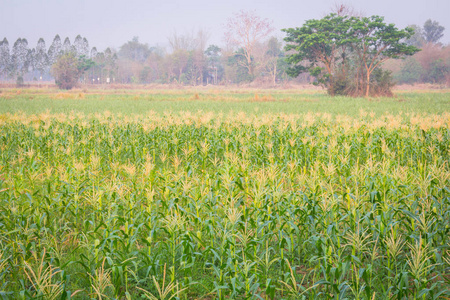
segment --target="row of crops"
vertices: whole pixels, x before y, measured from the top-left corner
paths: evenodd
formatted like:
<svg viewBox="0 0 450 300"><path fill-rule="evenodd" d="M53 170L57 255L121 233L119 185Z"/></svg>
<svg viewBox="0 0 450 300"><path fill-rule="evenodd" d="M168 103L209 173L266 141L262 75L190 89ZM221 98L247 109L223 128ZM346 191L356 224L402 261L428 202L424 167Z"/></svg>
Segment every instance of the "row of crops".
<svg viewBox="0 0 450 300"><path fill-rule="evenodd" d="M450 131L450 115L425 115L377 116L363 112L356 118L323 114L288 115L225 115L200 113L152 114L135 116L58 114L0 115L0 297L7 299L431 299L450 297Z"/></svg>

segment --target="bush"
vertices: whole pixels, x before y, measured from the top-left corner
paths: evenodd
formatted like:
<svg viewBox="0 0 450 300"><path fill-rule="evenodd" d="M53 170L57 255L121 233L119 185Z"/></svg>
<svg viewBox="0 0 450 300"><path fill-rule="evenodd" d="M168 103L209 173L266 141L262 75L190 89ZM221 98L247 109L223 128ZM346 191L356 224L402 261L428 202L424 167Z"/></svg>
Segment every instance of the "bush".
<svg viewBox="0 0 450 300"><path fill-rule="evenodd" d="M393 80L392 73L391 71L380 69L382 68L378 68L373 71L372 76L371 86L372 88L370 92L371 95L376 96L387 96L391 97L393 95L391 89L395 84Z"/></svg>
<svg viewBox="0 0 450 300"><path fill-rule="evenodd" d="M16 85L17 87L21 87L24 86L24 80L22 76L18 76L16 81Z"/></svg>
<svg viewBox="0 0 450 300"><path fill-rule="evenodd" d="M78 58L72 53L66 53L58 58L56 62L52 67L51 73L55 78L55 82L59 88L68 90L76 86L78 82L79 76L80 78L79 62Z"/></svg>
<svg viewBox="0 0 450 300"><path fill-rule="evenodd" d="M330 85L327 90L328 94L333 95L342 95L344 96L349 95L349 87L351 84L348 78L343 74L341 74L335 78L333 82L330 83Z"/></svg>
<svg viewBox="0 0 450 300"><path fill-rule="evenodd" d="M427 81L431 82L432 83L443 83L447 80L447 76L450 72L449 70L449 66L447 66L442 58L439 58L431 63L431 67L430 70L427 75Z"/></svg>
<svg viewBox="0 0 450 300"><path fill-rule="evenodd" d="M327 91L329 95L335 96L339 95L343 96L364 97L365 95L367 84L363 81L356 81L352 79L358 77L358 75L352 72L348 73L343 73L335 77L333 81L330 81ZM391 71L384 70L380 68L376 68L372 73L370 80L370 85L369 96L387 96L391 97L393 95L391 89L395 85ZM365 73L364 75L359 77L365 77Z"/></svg>
<svg viewBox="0 0 450 300"><path fill-rule="evenodd" d="M406 83L411 84L420 81L423 75L424 71L422 67L418 61L413 57L406 59L404 64L399 73L396 77L397 81L401 83Z"/></svg>

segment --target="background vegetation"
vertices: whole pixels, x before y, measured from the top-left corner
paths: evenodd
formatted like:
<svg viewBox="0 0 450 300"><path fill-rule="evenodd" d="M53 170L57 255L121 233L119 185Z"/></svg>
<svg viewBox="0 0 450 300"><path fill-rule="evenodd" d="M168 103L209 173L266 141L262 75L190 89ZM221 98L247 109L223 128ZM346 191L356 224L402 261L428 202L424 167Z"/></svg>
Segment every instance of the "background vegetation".
<svg viewBox="0 0 450 300"><path fill-rule="evenodd" d="M181 34L175 33L167 37L167 46L149 45L135 37L117 48L110 48L100 51L95 47L91 47L87 39L78 34L72 42L68 37L63 40L57 34L49 46L41 37L33 49L25 38L18 38L12 45L5 37L0 43L0 80L20 83L24 80L40 82L53 80L50 70L59 56L69 52L85 61L90 60L94 63L77 77L81 84L171 84L192 86L215 85L250 84L254 86L273 86L289 82L302 83L314 82L314 76L305 74L294 79L287 76L287 64L285 58L289 53L284 48L283 36L274 31L270 20L259 17L255 13L241 11L227 20L224 32L224 45L209 44L211 33L204 30L193 31ZM423 26L409 25L415 32L414 36L400 41L423 50L406 60L400 61L386 61L382 67L391 71L396 83L429 83L448 85L450 73L449 47L440 43L445 29L435 21L429 20ZM335 14L362 17L346 6L338 6L332 10Z"/></svg>

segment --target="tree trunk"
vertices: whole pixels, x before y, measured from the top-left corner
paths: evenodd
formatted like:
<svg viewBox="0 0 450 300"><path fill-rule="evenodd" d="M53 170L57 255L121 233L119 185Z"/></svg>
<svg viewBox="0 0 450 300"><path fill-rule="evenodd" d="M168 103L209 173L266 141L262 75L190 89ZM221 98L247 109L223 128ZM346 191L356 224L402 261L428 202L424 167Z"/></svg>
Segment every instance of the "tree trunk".
<svg viewBox="0 0 450 300"><path fill-rule="evenodd" d="M370 74L369 70L367 70L367 74L366 79L367 79L366 90L365 96L368 97L369 97L370 83Z"/></svg>
<svg viewBox="0 0 450 300"><path fill-rule="evenodd" d="M273 74L273 84L276 85L276 81L277 67L276 62L274 67Z"/></svg>

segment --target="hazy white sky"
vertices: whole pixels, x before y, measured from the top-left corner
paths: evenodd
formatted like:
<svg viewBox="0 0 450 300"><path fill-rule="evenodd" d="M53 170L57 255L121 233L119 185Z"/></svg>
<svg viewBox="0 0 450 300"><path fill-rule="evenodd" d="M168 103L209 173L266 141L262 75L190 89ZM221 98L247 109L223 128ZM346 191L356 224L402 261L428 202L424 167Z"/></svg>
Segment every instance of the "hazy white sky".
<svg viewBox="0 0 450 300"><path fill-rule="evenodd" d="M168 36L175 31L181 34L191 30L203 29L209 31L211 35L209 43L221 44L226 20L240 10L254 10L258 15L272 20L278 36L284 36L278 29L301 26L305 20L324 17L335 3L343 3L351 5L357 10L369 15L385 15L385 20L402 28L410 24L422 25L429 18L437 21L446 28L442 42L450 44L450 0L330 0L255 0L251 1L241 0L192 0L188 1L174 0L33 0L0 0L0 39L7 37L11 46L18 37L27 38L30 46L34 47L40 37L44 38L48 47L56 34L60 35L63 40L67 35L72 42L78 33L89 40L90 45L102 50L109 46L117 48L134 36L139 36L140 41L152 45L166 45Z"/></svg>

